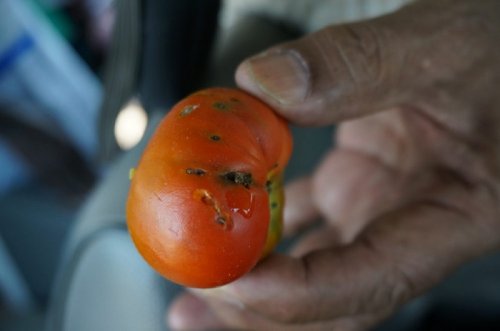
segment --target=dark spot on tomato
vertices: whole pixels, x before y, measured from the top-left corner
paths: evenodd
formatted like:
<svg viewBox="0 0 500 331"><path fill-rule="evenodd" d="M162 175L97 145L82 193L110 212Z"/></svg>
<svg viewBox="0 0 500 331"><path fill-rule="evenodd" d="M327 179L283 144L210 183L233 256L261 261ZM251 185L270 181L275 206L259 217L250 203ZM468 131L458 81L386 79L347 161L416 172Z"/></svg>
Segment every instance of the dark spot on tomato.
<svg viewBox="0 0 500 331"><path fill-rule="evenodd" d="M267 180L265 184L266 188L266 191L269 193L271 193L272 189L272 183L269 179L268 182Z"/></svg>
<svg viewBox="0 0 500 331"><path fill-rule="evenodd" d="M224 173L221 177L222 177L224 181L240 185L242 185L247 188L251 187L250 186L253 182L252 174L247 172L233 171L232 171Z"/></svg>
<svg viewBox="0 0 500 331"><path fill-rule="evenodd" d="M218 201L207 191L203 189L198 189L194 192L194 196L200 200L204 204L214 209L215 215L215 222L223 227L224 230L231 230L234 224L230 214L222 210L222 209Z"/></svg>
<svg viewBox="0 0 500 331"><path fill-rule="evenodd" d="M239 103L240 101L240 100L234 97L232 97L231 96L230 101L234 103Z"/></svg>
<svg viewBox="0 0 500 331"><path fill-rule="evenodd" d="M186 170L186 174L191 175L202 176L207 173L206 172L205 170L197 168L187 168Z"/></svg>
<svg viewBox="0 0 500 331"><path fill-rule="evenodd" d="M226 220L225 218L221 216L217 216L216 219L216 221L217 223L222 225L226 225Z"/></svg>
<svg viewBox="0 0 500 331"><path fill-rule="evenodd" d="M214 108L221 111L226 111L230 109L230 106L225 102L219 101L212 103L213 108Z"/></svg>
<svg viewBox="0 0 500 331"><path fill-rule="evenodd" d="M210 136L210 139L213 141L220 141L221 139L222 138L218 135L213 134L213 135Z"/></svg>
<svg viewBox="0 0 500 331"><path fill-rule="evenodd" d="M216 216L215 220L218 225L222 227L222 229L226 231L230 231L233 227L234 225L231 217L232 216L221 213Z"/></svg>

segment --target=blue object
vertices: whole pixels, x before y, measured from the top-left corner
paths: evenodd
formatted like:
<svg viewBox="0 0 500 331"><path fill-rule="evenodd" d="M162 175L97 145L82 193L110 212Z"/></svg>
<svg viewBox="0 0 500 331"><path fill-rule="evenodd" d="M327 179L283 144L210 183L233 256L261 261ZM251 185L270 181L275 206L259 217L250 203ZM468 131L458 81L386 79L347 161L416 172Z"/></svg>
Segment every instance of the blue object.
<svg viewBox="0 0 500 331"><path fill-rule="evenodd" d="M18 58L27 52L35 46L35 42L32 36L25 31L21 36L16 39L13 44L0 54L0 79L2 79L3 74L15 63Z"/></svg>

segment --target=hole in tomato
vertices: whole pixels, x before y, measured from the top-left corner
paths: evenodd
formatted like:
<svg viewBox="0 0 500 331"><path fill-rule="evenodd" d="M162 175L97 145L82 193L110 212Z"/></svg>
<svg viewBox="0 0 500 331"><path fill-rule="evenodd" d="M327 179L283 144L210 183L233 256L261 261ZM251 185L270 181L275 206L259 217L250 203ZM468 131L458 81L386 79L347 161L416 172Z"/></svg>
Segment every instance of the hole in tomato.
<svg viewBox="0 0 500 331"><path fill-rule="evenodd" d="M206 172L205 170L198 168L187 168L186 170L186 174L191 175L202 176L207 173Z"/></svg>
<svg viewBox="0 0 500 331"><path fill-rule="evenodd" d="M196 199L198 199L204 204L211 207L215 212L215 223L222 226L223 230L231 230L233 226L233 222L231 217L229 213L223 212L218 202L207 190L203 189L196 189L193 195Z"/></svg>
<svg viewBox="0 0 500 331"><path fill-rule="evenodd" d="M218 135L214 134L215 135L211 135L210 138L212 141L220 141L221 139L222 138Z"/></svg>
<svg viewBox="0 0 500 331"><path fill-rule="evenodd" d="M253 182L252 174L247 172L234 171L230 171L225 173L221 175L224 181L235 184L242 185L247 188L251 187L250 186Z"/></svg>
<svg viewBox="0 0 500 331"><path fill-rule="evenodd" d="M231 108L230 107L226 102L219 101L212 103L212 107L220 111L227 111Z"/></svg>
<svg viewBox="0 0 500 331"><path fill-rule="evenodd" d="M272 189L272 182L269 180L267 180L265 184L266 190L269 193L271 193Z"/></svg>
<svg viewBox="0 0 500 331"><path fill-rule="evenodd" d="M217 216L216 218L216 222L221 225L225 226L227 223L225 218L221 216Z"/></svg>

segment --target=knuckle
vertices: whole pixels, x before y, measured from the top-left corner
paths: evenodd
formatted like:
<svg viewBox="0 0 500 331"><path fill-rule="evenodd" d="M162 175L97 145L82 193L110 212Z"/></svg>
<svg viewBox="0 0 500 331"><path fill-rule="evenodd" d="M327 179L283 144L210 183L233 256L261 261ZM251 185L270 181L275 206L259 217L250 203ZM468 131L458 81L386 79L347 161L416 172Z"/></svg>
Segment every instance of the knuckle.
<svg viewBox="0 0 500 331"><path fill-rule="evenodd" d="M301 323L305 322L302 312L299 310L305 310L305 308L302 304L295 302L290 302L286 303L282 303L278 305L275 305L265 312L265 316L272 321L287 325Z"/></svg>
<svg viewBox="0 0 500 331"><path fill-rule="evenodd" d="M311 321L311 316L313 305L312 298L319 297L314 293L312 284L313 280L311 261L307 257L297 260L297 264L295 279L293 283L294 299L289 295L276 295L272 298L267 298L265 302L253 302L247 306L253 311L258 313L273 322L285 325L290 325L303 323Z"/></svg>
<svg viewBox="0 0 500 331"><path fill-rule="evenodd" d="M395 286L390 287L389 296L389 301L392 305L397 306L402 304L409 300L415 293L417 287L413 279L407 271L400 267L395 267L394 270L395 279L393 283Z"/></svg>
<svg viewBox="0 0 500 331"><path fill-rule="evenodd" d="M417 288L414 278L410 270L406 270L406 266L395 264L385 258L385 254L378 246L375 241L368 236L360 237L360 242L368 249L373 252L378 256L377 260L381 263L386 265L387 270L381 279L382 281L378 286L372 287L370 292L366 294L365 300L361 300L355 310L359 313L365 313L387 309L392 310L411 299L415 295Z"/></svg>
<svg viewBox="0 0 500 331"><path fill-rule="evenodd" d="M335 74L341 71L354 87L358 87L359 85L374 84L378 83L385 78L386 56L385 52L386 46L386 41L385 32L368 21L362 23L350 24L334 27L330 27L325 30L325 36L328 40L327 44L329 45L334 62L338 64Z"/></svg>
<svg viewBox="0 0 500 331"><path fill-rule="evenodd" d="M296 323L300 321L290 308L289 310L286 306L281 309L274 309L271 316L274 321L284 324L292 324Z"/></svg>
<svg viewBox="0 0 500 331"><path fill-rule="evenodd" d="M359 301L353 310L357 313L368 313L381 310L382 309L394 309L404 303L406 300L409 287L405 279L400 279L398 277L390 277L384 280L380 286L374 287L370 291L365 293L365 298Z"/></svg>
<svg viewBox="0 0 500 331"><path fill-rule="evenodd" d="M288 302L283 302L279 304L266 305L264 310L262 306L258 306L248 307L251 311L256 312L264 317L268 320L276 323L288 325L298 323L303 321L296 312L295 308L296 303Z"/></svg>

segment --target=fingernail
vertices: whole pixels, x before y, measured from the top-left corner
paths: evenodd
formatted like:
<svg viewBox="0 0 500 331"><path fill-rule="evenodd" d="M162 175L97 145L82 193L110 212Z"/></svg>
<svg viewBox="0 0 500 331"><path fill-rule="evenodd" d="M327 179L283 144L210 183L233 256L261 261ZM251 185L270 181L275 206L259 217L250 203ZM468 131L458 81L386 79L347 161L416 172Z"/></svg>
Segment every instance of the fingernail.
<svg viewBox="0 0 500 331"><path fill-rule="evenodd" d="M310 84L310 72L308 66L299 54L293 51L276 51L267 53L250 59L248 63L248 68L251 78L261 91L277 101L279 103L285 105L299 103L305 100L309 92Z"/></svg>

